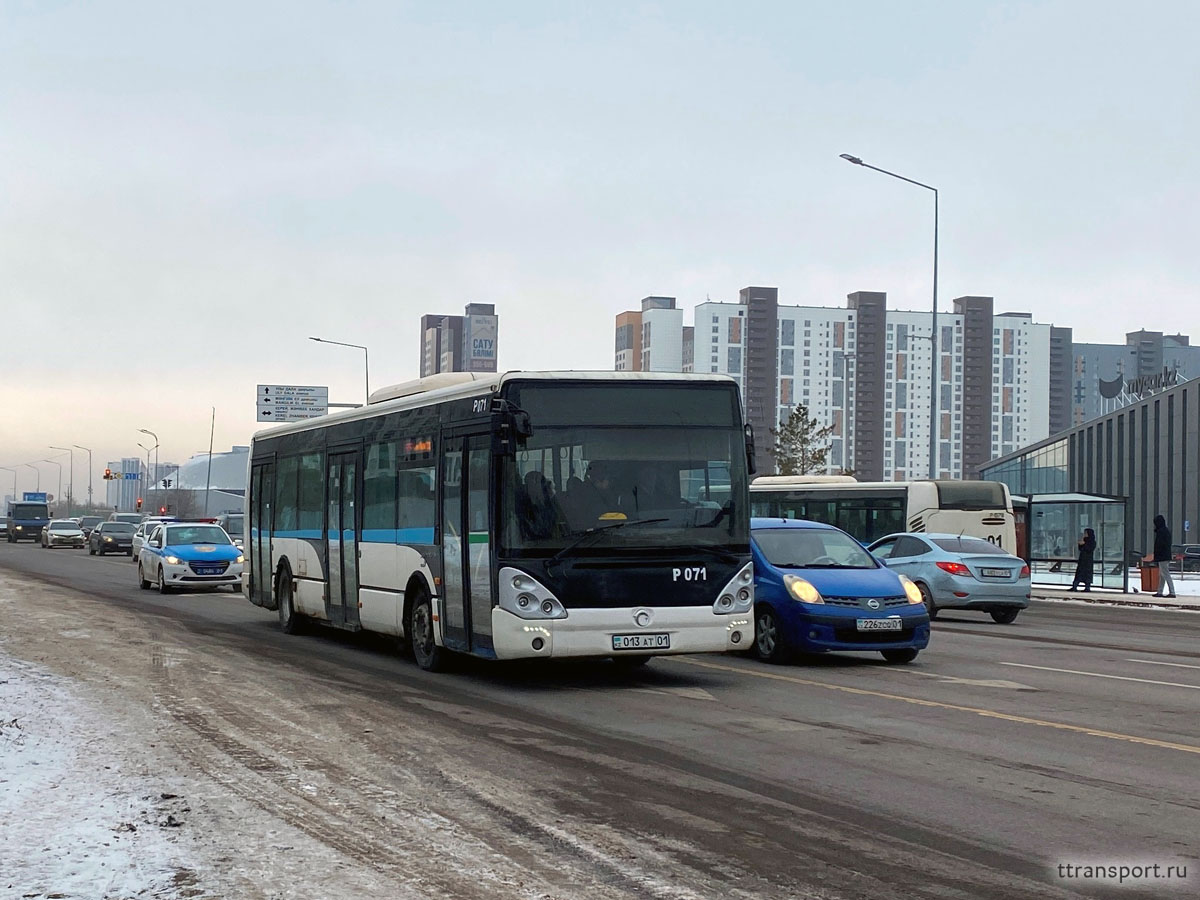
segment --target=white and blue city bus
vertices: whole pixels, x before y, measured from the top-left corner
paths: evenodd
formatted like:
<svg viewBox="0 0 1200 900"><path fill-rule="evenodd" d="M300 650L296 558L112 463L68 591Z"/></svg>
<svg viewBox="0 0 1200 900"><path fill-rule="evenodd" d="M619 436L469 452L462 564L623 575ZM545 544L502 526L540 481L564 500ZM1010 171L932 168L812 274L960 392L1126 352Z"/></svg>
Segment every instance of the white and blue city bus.
<svg viewBox="0 0 1200 900"><path fill-rule="evenodd" d="M376 391L365 407L271 428L253 437L246 507L249 526L247 593L253 604L278 611L282 629L289 634L310 621L404 637L422 668L438 669L451 651L495 659L608 656L635 666L653 655L734 650L752 642L753 575L749 545L748 476L753 447L744 426L736 383L726 376L604 372L515 373L501 374L447 373Z"/></svg>
<svg viewBox="0 0 1200 900"><path fill-rule="evenodd" d="M937 532L966 535L984 539L1012 553L1019 553L1012 499L1005 483L990 481L921 480L906 482L861 482L850 476L767 476L755 478L750 486L752 515L809 519L840 527L865 545L889 534L901 532Z"/></svg>

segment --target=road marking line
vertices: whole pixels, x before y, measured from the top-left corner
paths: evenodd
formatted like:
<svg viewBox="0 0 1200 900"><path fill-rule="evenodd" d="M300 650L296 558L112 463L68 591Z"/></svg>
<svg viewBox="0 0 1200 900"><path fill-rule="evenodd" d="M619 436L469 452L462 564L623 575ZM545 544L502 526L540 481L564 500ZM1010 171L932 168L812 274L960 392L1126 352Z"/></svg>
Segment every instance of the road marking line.
<svg viewBox="0 0 1200 900"><path fill-rule="evenodd" d="M1200 665L1193 665L1150 660L1134 659L1128 659L1125 661L1155 665L1178 667L1190 669L1200 669Z"/></svg>
<svg viewBox="0 0 1200 900"><path fill-rule="evenodd" d="M1145 679L1133 677L1121 676L1075 670L1006 662L1001 662L1000 665L1063 673L1081 675L1085 676L1165 686L1169 686L1200 690L1200 685L1178 683Z"/></svg>
<svg viewBox="0 0 1200 900"><path fill-rule="evenodd" d="M898 701L914 705L968 713L1015 723L1031 725L1183 752L1200 754L1200 746L1172 742L1063 723L1010 714L984 708L970 707L858 688L774 673L680 657L675 657L673 661L693 666L822 688L839 692Z"/></svg>

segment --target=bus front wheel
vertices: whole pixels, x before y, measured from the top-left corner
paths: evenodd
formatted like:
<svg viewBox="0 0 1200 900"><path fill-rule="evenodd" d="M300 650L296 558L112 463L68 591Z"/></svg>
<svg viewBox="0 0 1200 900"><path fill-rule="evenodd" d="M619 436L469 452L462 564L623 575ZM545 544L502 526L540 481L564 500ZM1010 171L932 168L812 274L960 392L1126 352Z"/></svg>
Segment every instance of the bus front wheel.
<svg viewBox="0 0 1200 900"><path fill-rule="evenodd" d="M282 633L292 635L299 634L303 629L303 618L295 611L293 601L293 585L290 573L285 570L280 572L276 591L278 615Z"/></svg>
<svg viewBox="0 0 1200 900"><path fill-rule="evenodd" d="M432 604L429 595L422 590L414 598L410 611L408 629L412 651L418 666L426 671L435 672L443 670L446 666L448 658L448 651L436 645L434 638Z"/></svg>

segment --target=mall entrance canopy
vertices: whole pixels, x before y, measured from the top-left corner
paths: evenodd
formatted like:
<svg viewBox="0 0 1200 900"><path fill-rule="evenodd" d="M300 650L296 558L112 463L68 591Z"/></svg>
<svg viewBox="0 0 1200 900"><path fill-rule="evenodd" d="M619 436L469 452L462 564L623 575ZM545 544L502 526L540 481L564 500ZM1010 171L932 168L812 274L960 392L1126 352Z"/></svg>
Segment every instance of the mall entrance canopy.
<svg viewBox="0 0 1200 900"><path fill-rule="evenodd" d="M1130 556L1126 498L1080 493L1055 493L1012 497L1017 523L1018 544L1030 566L1033 581L1037 584L1070 586L1074 577L1078 555L1078 542L1086 528L1093 528L1098 545L1094 555L1093 586L1128 591L1128 569L1138 561Z"/></svg>

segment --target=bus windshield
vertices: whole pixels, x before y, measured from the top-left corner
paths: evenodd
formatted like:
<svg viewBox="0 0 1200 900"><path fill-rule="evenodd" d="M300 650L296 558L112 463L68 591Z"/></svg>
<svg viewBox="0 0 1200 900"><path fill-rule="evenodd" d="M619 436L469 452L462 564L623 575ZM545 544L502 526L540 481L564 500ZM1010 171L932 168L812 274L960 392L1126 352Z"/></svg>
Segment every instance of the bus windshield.
<svg viewBox="0 0 1200 900"><path fill-rule="evenodd" d="M514 401L530 415L534 432L514 456L503 459L500 477L501 544L504 551L558 551L592 530L611 528L611 532L586 545L581 553L604 553L615 547L749 546L748 511L734 499L744 495L746 477L744 436L739 428L735 395L731 387L719 384L640 392L638 385L526 387Z"/></svg>

